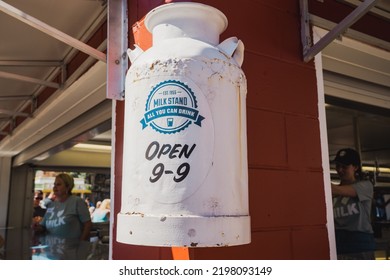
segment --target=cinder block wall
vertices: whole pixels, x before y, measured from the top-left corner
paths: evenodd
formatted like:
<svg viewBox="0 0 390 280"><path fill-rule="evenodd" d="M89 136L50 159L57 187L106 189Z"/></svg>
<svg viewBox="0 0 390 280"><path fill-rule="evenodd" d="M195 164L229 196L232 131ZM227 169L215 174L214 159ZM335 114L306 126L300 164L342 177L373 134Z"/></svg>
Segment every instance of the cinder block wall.
<svg viewBox="0 0 390 280"><path fill-rule="evenodd" d="M329 259L329 246L326 222L326 209L322 169L315 70L313 62L307 63L302 62L300 35L300 13L298 0L283 1L279 0L252 0L230 1L216 0L212 1L193 1L207 4L218 8L227 16L229 23L228 29L221 35L221 41L234 35L245 43L245 56L243 68L248 80L247 113L250 209L252 232L252 241L249 245L221 248L196 248L189 251L191 259ZM145 247L120 244L113 241L113 259L168 259L173 256L168 248ZM150 10L165 1L129 1L130 25L138 20ZM115 214L120 211L121 170L116 169L115 202ZM123 122L120 118L121 106L119 102L119 114L117 118L117 128L123 128ZM121 159L118 153L116 160L117 167Z"/></svg>

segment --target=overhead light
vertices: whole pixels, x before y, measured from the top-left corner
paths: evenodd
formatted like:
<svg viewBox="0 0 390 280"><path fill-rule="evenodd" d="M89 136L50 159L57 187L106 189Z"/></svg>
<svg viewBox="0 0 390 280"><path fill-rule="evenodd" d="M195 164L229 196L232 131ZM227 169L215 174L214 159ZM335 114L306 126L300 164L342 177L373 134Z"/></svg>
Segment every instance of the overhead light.
<svg viewBox="0 0 390 280"><path fill-rule="evenodd" d="M367 166L362 166L362 171L367 172L378 172L383 174L384 173L390 173L390 168L384 167ZM337 174L337 173L334 167L333 169L330 170L331 175L332 174Z"/></svg>
<svg viewBox="0 0 390 280"><path fill-rule="evenodd" d="M72 150L80 151L95 152L111 152L111 146L109 145L101 145L93 144L79 143L72 147Z"/></svg>
<svg viewBox="0 0 390 280"><path fill-rule="evenodd" d="M363 166L362 169L364 171L368 171L384 173L390 173L390 168L380 167L376 168L378 167L370 166Z"/></svg>

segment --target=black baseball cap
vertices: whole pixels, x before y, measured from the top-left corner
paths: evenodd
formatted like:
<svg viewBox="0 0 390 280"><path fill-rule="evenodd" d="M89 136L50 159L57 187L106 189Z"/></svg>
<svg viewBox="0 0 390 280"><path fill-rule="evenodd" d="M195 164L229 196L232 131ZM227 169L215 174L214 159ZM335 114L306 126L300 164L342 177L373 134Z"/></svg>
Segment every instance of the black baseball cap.
<svg viewBox="0 0 390 280"><path fill-rule="evenodd" d="M361 163L359 154L356 150L349 148L345 148L338 151L334 160L335 163L337 163L345 165L349 165L351 164L355 166L360 166Z"/></svg>

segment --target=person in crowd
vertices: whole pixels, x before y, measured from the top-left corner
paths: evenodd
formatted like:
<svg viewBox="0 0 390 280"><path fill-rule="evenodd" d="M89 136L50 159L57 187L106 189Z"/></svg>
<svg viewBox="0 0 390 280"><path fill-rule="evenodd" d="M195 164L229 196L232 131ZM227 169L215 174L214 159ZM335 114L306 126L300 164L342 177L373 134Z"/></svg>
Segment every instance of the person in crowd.
<svg viewBox="0 0 390 280"><path fill-rule="evenodd" d="M331 185L333 200L333 207L335 227L336 244L338 259L374 259L375 243L373 231L371 223L371 206L373 198L373 185L369 180L365 180L361 168L361 162L359 154L356 150L350 148L346 148L338 151L334 160L337 173L340 179L340 183Z"/></svg>
<svg viewBox="0 0 390 280"><path fill-rule="evenodd" d="M95 210L92 214L92 221L93 223L108 222L110 217L110 199L104 199L101 203L99 207L95 209Z"/></svg>
<svg viewBox="0 0 390 280"><path fill-rule="evenodd" d="M96 206L96 208L99 208L101 205L102 201L97 201Z"/></svg>
<svg viewBox="0 0 390 280"><path fill-rule="evenodd" d="M39 224L35 224L33 228L36 232L41 232L46 231L48 234L64 238L73 239L86 240L88 241L92 224L90 214L87 206L84 200L79 197L71 194L74 186L74 178L64 172L55 177L55 180L53 190L53 195L51 195L51 201L44 201L47 209L43 219Z"/></svg>
<svg viewBox="0 0 390 280"><path fill-rule="evenodd" d="M85 199L86 205L87 203L88 208L91 207L95 207L94 203L91 201L89 197L86 197Z"/></svg>
<svg viewBox="0 0 390 280"><path fill-rule="evenodd" d="M95 210L96 208L94 204L90 199L89 197L86 197L85 200L86 203L89 211L90 213L91 216L92 214Z"/></svg>
<svg viewBox="0 0 390 280"><path fill-rule="evenodd" d="M41 202L43 198L43 192L40 190L34 192L33 209L33 223L36 222L40 222L44 216L46 212L46 209L41 207Z"/></svg>

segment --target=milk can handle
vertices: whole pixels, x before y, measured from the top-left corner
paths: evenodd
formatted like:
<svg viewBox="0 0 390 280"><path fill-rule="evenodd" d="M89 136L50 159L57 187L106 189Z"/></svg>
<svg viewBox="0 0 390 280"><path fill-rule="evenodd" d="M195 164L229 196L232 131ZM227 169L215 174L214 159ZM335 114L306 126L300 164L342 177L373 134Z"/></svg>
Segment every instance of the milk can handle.
<svg viewBox="0 0 390 280"><path fill-rule="evenodd" d="M134 48L133 50L129 49L127 49L127 54L131 63L135 63L133 62L144 52L138 45L134 44Z"/></svg>
<svg viewBox="0 0 390 280"><path fill-rule="evenodd" d="M227 57L232 58L236 61L239 66L241 66L243 62L244 58L244 46L243 42L236 37L230 37L218 45L218 47L222 53L224 53Z"/></svg>

